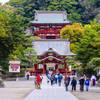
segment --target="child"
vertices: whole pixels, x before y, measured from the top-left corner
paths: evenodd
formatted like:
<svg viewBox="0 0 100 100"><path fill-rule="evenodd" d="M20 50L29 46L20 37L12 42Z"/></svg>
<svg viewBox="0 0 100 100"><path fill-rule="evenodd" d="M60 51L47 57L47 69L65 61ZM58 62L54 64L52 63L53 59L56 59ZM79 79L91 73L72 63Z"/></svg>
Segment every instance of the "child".
<svg viewBox="0 0 100 100"><path fill-rule="evenodd" d="M90 83L89 79L87 77L85 81L86 90L87 92L90 84Z"/></svg>

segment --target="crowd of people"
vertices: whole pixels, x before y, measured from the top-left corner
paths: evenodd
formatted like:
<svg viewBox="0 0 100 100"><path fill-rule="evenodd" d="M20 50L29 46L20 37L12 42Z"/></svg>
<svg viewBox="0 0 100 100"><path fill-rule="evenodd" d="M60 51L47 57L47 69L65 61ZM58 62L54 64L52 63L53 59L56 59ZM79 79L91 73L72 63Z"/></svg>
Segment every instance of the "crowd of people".
<svg viewBox="0 0 100 100"><path fill-rule="evenodd" d="M90 84L92 85L90 86L95 86L96 82L96 78L93 74L90 80L89 78L85 76L81 76L79 79L73 76L73 77L68 76L70 75L65 75L65 76L59 73L60 74L49 74L48 72L47 77L47 82L48 84L51 83L51 85L58 84L60 87L61 85L61 83L64 82L66 92L67 90L68 92L68 88L70 84L72 88L71 89L72 91L76 91L76 87L79 83L80 89L80 91L83 92L84 90L84 86L86 91L88 91Z"/></svg>
<svg viewBox="0 0 100 100"><path fill-rule="evenodd" d="M51 73L47 72L49 73L46 73L47 80L47 84L50 84L52 87L54 84L58 84L58 86L61 86L63 82L64 84L66 92L67 90L68 92L68 88L70 84L72 88L71 89L72 91L76 91L76 87L78 83L80 87L80 91L83 92L84 91L84 87L85 85L85 90L88 91L90 85L93 86L95 86L96 82L96 78L95 75L92 75L91 78L92 79L90 79L84 75L85 76L81 76L79 79L75 79L77 78L73 76L73 77L68 76L70 75L63 75L59 73L54 73L56 74L49 72ZM43 76L38 74L35 76L34 85L35 83L35 88L40 89L41 89L42 79L43 81ZM29 80L29 72L27 72L27 80Z"/></svg>

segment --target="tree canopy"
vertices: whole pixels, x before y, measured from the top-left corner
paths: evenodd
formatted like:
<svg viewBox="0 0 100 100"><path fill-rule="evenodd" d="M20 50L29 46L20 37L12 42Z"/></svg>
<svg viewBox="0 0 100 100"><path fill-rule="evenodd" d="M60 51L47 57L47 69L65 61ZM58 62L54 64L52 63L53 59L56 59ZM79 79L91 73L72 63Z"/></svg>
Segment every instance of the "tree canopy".
<svg viewBox="0 0 100 100"><path fill-rule="evenodd" d="M5 71L5 69L8 69L8 64L7 66L9 59L10 61L13 57L13 60L18 58L15 56L18 55L20 56L23 55L23 51L25 48L26 50L28 46L32 46L29 44L31 43L30 39L27 38L25 34L27 33L24 32L23 19L20 15L16 15L16 13L14 12L12 12L2 7L0 7L0 65L3 66L3 70Z"/></svg>
<svg viewBox="0 0 100 100"><path fill-rule="evenodd" d="M72 21L73 22L82 22L84 24L88 23L95 18L97 18L98 14L100 14L99 10L100 8L100 1L98 0L10 0L8 4L8 5L12 6L15 10L17 14L19 14L24 17L25 20L24 21L25 25L27 22L28 24L30 20L33 20L35 11L38 10L54 11L66 11L68 16L68 19Z"/></svg>
<svg viewBox="0 0 100 100"><path fill-rule="evenodd" d="M95 21L93 22L90 23L92 24L87 24L83 26L79 23L76 23L69 26L65 26L61 31L61 38L69 38L72 46L73 44L74 46L75 47L71 48L74 53L76 53L76 59L80 61L81 62L83 67L86 67L88 64L93 58L100 57L100 23L96 23Z"/></svg>

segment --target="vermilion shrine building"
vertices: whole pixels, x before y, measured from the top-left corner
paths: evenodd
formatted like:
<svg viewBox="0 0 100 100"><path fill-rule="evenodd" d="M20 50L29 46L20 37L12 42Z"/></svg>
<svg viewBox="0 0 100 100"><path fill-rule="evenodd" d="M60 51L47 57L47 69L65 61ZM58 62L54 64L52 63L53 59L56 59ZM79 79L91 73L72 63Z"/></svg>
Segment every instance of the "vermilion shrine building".
<svg viewBox="0 0 100 100"><path fill-rule="evenodd" d="M38 58L39 58L41 62L37 64L35 64L35 68L34 72L32 70L31 73L35 73L45 74L47 70L51 70L55 73L57 71L59 71L61 73L65 73L70 72L68 73L72 74L71 71L68 71L68 67L66 62L65 62L67 58L65 57L70 56L74 56L74 55L70 50L70 42L68 40L64 39L60 39L60 29L64 27L65 25L69 25L72 24L71 22L67 20L67 16L66 12L60 11L36 11L34 20L30 22L31 28L30 26L31 30L31 32L34 36L38 36L42 39L37 40L33 40L33 48L36 50Z"/></svg>

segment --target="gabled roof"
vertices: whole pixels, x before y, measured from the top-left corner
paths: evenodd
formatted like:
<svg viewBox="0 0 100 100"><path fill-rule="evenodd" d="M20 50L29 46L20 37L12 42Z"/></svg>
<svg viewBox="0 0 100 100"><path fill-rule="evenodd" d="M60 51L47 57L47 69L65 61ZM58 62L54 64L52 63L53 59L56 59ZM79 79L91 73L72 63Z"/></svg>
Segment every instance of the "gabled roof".
<svg viewBox="0 0 100 100"><path fill-rule="evenodd" d="M48 51L46 51L41 55L39 56L43 56L47 54L48 56L48 52L50 54L51 53L55 54L59 56L59 54L58 53L51 48L50 48L49 47ZM49 49L52 49L53 50L50 50Z"/></svg>
<svg viewBox="0 0 100 100"><path fill-rule="evenodd" d="M49 56L45 58L41 60L41 61L45 60L49 58L51 58L55 59L59 61L64 61L60 59L53 56Z"/></svg>
<svg viewBox="0 0 100 100"><path fill-rule="evenodd" d="M48 24L52 23L50 24L55 23L57 23L55 24L60 23L64 23L62 24L67 23L65 24L70 23L72 23L68 20L67 19L67 13L64 11L36 11L35 15L35 19L32 21L31 22L31 23L36 24L40 23L38 24L46 23L44 24L50 23Z"/></svg>
<svg viewBox="0 0 100 100"><path fill-rule="evenodd" d="M60 55L68 56L72 56L76 55L74 54L70 51L70 42L68 40L64 39L52 39L44 40L46 39L43 39L39 40L33 40L33 47L36 51L38 56L43 54L44 53L50 49L48 48L51 48Z"/></svg>

